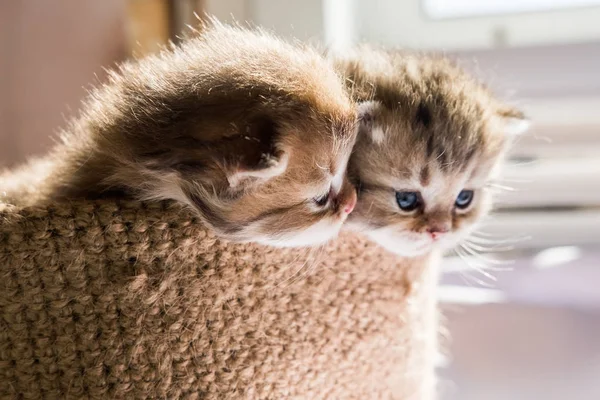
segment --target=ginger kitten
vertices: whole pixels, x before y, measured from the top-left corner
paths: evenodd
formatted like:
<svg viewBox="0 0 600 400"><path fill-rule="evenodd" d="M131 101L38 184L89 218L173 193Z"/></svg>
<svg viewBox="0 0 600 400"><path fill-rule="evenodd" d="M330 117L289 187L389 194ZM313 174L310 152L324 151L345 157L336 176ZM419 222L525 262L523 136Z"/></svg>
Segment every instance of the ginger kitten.
<svg viewBox="0 0 600 400"><path fill-rule="evenodd" d="M18 171L0 175L0 201L18 203L25 206L74 197L130 196L144 200L172 199L190 206L222 237L236 241L249 241L279 246L304 246L323 242L335 236L355 205L356 193L346 174L347 165L356 136L356 108L332 66L314 50L287 43L263 31L224 26L213 21L199 37L191 38L179 46L122 66L110 75L109 82L91 93L78 116L63 133L62 142L45 158L33 162Z"/></svg>
<svg viewBox="0 0 600 400"><path fill-rule="evenodd" d="M497 177L503 158L514 136L525 130L528 124L522 113L500 102L485 88L457 66L446 59L397 51L361 47L342 57L334 57L335 66L347 79L349 90L361 105L359 135L349 166L351 176L355 179L359 192L357 205L348 222L350 228L363 232L388 250L404 256L416 256L433 250L450 248L468 235L491 207L490 183Z"/></svg>

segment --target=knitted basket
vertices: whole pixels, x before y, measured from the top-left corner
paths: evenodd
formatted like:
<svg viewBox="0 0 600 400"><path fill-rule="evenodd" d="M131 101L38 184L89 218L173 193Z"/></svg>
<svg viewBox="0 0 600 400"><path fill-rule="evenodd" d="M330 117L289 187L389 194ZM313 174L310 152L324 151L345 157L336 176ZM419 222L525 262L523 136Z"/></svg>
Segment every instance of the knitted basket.
<svg viewBox="0 0 600 400"><path fill-rule="evenodd" d="M0 212L0 398L99 399L175 398L208 399L431 399L434 385L433 358L437 328L435 303L436 263L427 259L399 260L357 236L348 234L320 249L278 249L256 245L226 243L215 238L190 212L172 204L101 201L72 203L22 210L5 206Z"/></svg>

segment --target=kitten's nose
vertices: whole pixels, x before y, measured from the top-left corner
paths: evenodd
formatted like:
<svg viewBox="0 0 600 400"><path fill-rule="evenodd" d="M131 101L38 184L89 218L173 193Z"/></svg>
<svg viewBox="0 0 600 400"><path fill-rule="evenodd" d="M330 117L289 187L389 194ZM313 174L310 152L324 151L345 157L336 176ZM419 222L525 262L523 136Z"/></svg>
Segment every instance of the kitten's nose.
<svg viewBox="0 0 600 400"><path fill-rule="evenodd" d="M437 239L445 234L449 231L449 224L444 223L442 224L437 224L427 227L427 231L434 240Z"/></svg>
<svg viewBox="0 0 600 400"><path fill-rule="evenodd" d="M344 205L343 206L343 212L346 214L350 214L353 210L355 208L357 200L357 195L355 190L353 189L351 192L351 194Z"/></svg>
<svg viewBox="0 0 600 400"><path fill-rule="evenodd" d="M351 213L355 207L357 202L357 194L355 188L351 184L347 183L341 190L337 195L335 199L335 208L337 212L345 216Z"/></svg>

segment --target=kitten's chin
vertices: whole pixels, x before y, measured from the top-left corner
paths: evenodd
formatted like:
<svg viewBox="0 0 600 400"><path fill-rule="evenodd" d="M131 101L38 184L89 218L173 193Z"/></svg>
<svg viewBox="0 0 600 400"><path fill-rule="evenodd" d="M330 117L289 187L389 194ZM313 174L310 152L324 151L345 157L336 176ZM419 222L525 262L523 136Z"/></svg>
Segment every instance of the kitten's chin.
<svg viewBox="0 0 600 400"><path fill-rule="evenodd" d="M309 247L324 244L338 236L342 225L341 223L335 224L327 220L323 220L315 224L304 230L286 233L272 234L266 234L260 235L252 240L257 243L275 247Z"/></svg>

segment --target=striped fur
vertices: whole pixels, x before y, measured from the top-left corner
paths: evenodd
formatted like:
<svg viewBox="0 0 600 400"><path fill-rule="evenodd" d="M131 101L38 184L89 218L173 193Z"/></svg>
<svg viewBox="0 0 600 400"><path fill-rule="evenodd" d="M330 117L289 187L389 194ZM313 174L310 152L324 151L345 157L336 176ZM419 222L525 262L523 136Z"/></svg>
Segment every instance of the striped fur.
<svg viewBox="0 0 600 400"><path fill-rule="evenodd" d="M331 56L336 67L345 77L348 89L356 101L361 103L359 136L350 163L350 172L359 187L359 198L357 206L349 221L351 227L366 232L375 240L394 252L408 256L420 254L435 248L452 246L465 236L490 209L491 201L488 185L497 175L499 166L515 132L510 131L514 121L525 120L522 113L501 103L483 86L446 58L393 50L385 50L364 46L342 56ZM418 192L421 198L421 207L411 212L401 211L396 200L396 191ZM457 196L462 189L473 190L475 195L472 205L463 211L453 206ZM450 231L435 239L429 231L438 226L450 227Z"/></svg>

